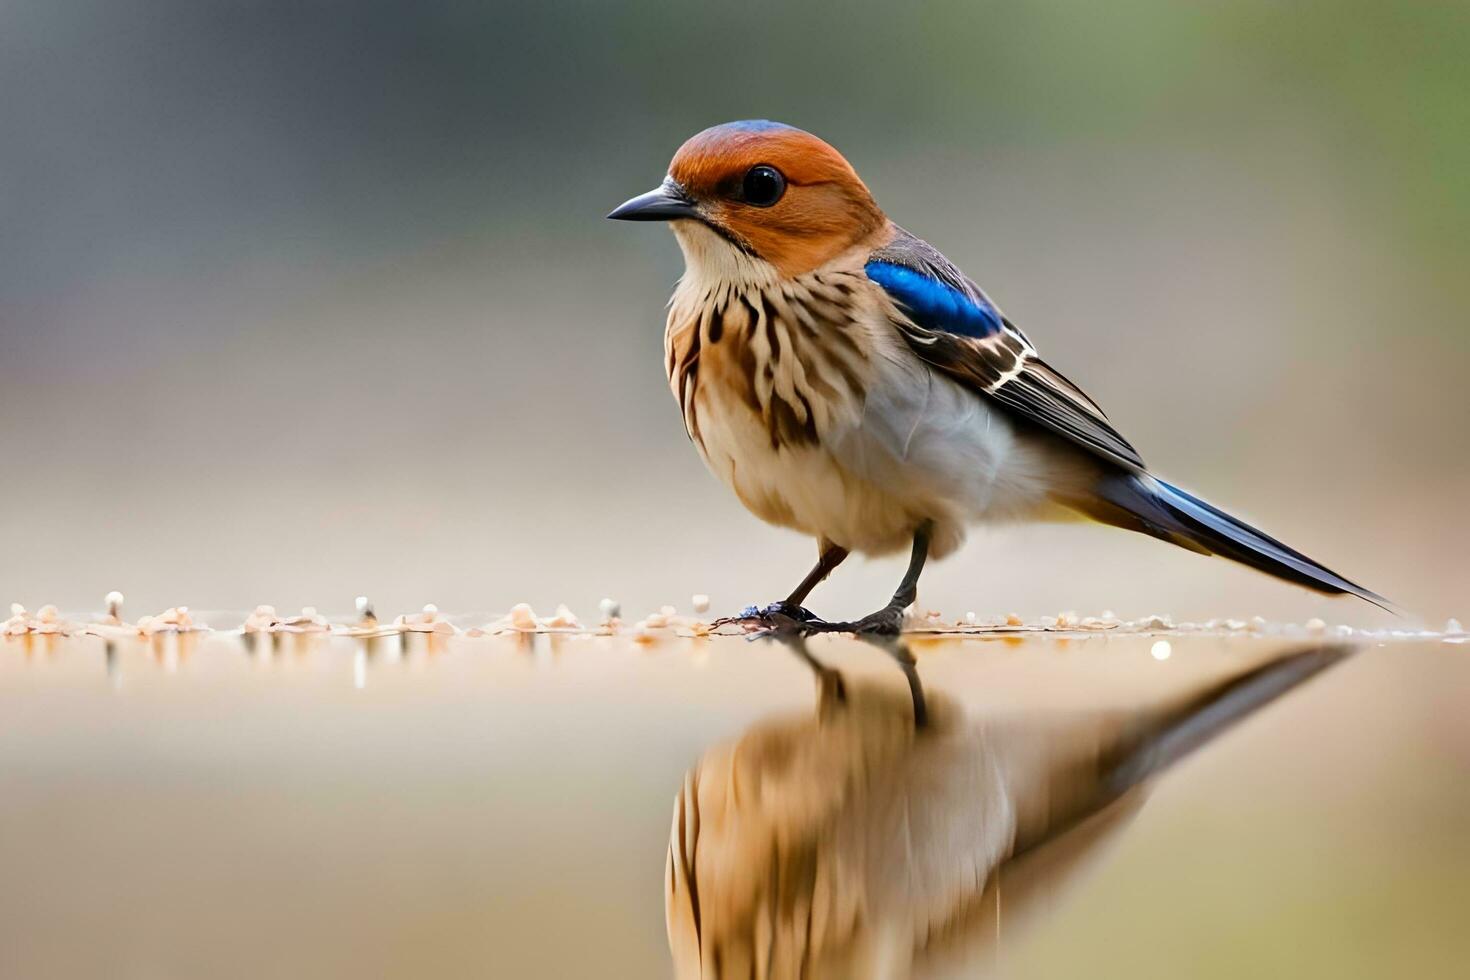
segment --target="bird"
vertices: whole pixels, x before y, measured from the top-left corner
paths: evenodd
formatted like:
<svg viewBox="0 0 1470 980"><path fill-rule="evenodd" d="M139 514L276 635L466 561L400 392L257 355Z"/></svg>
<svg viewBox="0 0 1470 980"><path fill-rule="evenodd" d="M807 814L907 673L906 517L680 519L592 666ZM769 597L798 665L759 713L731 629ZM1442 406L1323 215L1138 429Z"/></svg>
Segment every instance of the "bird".
<svg viewBox="0 0 1470 980"><path fill-rule="evenodd" d="M1204 555L1218 555L1320 593L1351 595L1393 611L1387 600L1191 493L1154 476L1095 401L1041 357L1033 344L976 283L934 247L889 219L850 163L826 141L797 127L766 120L743 120L710 127L682 143L659 186L616 207L608 219L669 223L686 263L669 304L664 346L666 374L689 437L707 466L757 518L815 538L819 560L785 600L747 608L735 619L759 626L888 635L899 632L926 562L952 555L974 525L1082 519L1140 532ZM910 561L892 599L876 612L850 622L824 621L804 606L810 592L853 552L875 558L908 548Z"/></svg>

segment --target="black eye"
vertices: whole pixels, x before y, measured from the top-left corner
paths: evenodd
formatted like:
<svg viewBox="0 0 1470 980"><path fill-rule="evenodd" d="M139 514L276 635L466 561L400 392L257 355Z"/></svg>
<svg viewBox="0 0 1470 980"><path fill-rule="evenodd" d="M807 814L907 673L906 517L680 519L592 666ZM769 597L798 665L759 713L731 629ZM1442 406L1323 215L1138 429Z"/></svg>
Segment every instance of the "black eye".
<svg viewBox="0 0 1470 980"><path fill-rule="evenodd" d="M759 207L770 207L780 200L786 188L786 180L780 172L768 165L757 165L749 170L742 180L741 197L744 202Z"/></svg>

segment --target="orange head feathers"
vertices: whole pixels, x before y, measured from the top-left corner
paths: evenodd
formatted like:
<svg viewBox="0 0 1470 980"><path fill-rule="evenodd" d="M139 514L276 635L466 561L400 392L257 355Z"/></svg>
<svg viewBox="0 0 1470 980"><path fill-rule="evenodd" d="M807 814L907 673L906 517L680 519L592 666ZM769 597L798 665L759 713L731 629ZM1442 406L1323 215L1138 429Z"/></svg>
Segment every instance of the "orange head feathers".
<svg viewBox="0 0 1470 980"><path fill-rule="evenodd" d="M664 185L621 206L608 217L633 220L688 220L703 223L740 249L763 259L786 275L796 275L817 268L887 226L887 220L854 170L832 146L807 132L780 124L762 121L742 121L712 127L688 139L674 156Z"/></svg>

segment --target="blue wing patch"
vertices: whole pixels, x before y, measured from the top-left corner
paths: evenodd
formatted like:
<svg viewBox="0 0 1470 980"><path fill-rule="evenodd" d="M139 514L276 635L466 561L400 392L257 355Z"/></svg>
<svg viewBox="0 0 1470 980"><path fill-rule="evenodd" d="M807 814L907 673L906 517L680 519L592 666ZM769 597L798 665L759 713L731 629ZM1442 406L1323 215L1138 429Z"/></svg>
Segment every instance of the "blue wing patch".
<svg viewBox="0 0 1470 980"><path fill-rule="evenodd" d="M950 285L907 266L875 259L864 266L867 276L883 288L919 326L930 330L983 339L1003 330L1002 314L982 298L973 297Z"/></svg>

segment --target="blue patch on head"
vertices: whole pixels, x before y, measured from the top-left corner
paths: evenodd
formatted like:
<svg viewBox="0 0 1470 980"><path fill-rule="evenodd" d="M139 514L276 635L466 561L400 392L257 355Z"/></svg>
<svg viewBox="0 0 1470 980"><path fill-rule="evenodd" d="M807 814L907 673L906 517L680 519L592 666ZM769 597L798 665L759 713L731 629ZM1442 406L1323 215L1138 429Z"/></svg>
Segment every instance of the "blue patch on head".
<svg viewBox="0 0 1470 980"><path fill-rule="evenodd" d="M867 276L883 288L917 324L927 329L980 338L1000 332L1004 326L1000 313L986 301L973 297L946 283L903 265L880 261L870 261L864 266Z"/></svg>

